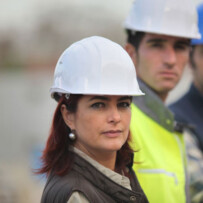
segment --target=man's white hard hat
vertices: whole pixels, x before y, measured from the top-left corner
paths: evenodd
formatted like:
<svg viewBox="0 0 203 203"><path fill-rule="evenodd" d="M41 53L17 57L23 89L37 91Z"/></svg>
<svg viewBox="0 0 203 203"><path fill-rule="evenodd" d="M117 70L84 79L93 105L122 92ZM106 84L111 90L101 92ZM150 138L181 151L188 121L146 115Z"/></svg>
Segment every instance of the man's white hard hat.
<svg viewBox="0 0 203 203"><path fill-rule="evenodd" d="M125 22L124 27L127 29L135 31L140 31L150 33L161 34L186 38L200 38L201 36L198 31L197 16L197 12L193 0L139 0L135 0L133 4L132 8Z"/></svg>
<svg viewBox="0 0 203 203"><path fill-rule="evenodd" d="M60 94L62 93L69 94L108 95L144 95L140 89L138 84L134 65L129 55L120 45L105 38L97 36L92 37L86 38L73 44L63 52L58 61L55 69L54 78L54 83L50 90L52 96L53 98L55 93Z"/></svg>

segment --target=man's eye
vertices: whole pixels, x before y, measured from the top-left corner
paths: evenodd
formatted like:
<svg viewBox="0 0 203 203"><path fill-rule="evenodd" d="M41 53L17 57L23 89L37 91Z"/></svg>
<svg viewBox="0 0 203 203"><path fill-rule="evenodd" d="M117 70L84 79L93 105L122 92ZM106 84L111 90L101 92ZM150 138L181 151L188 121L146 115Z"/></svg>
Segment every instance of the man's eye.
<svg viewBox="0 0 203 203"><path fill-rule="evenodd" d="M125 108L126 108L130 107L130 103L128 102L122 102L118 104L118 107Z"/></svg>
<svg viewBox="0 0 203 203"><path fill-rule="evenodd" d="M189 47L188 46L184 45L177 45L176 44L175 49L180 50L185 50Z"/></svg>
<svg viewBox="0 0 203 203"><path fill-rule="evenodd" d="M105 104L100 102L98 102L91 105L91 107L95 109L97 109L105 107Z"/></svg>

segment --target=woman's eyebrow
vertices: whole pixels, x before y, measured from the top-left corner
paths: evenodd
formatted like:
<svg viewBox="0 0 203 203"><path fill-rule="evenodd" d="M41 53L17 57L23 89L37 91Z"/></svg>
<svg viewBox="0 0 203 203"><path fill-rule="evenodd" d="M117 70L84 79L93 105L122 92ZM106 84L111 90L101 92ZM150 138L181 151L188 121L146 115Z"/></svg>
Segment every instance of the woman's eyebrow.
<svg viewBox="0 0 203 203"><path fill-rule="evenodd" d="M92 97L88 100L90 101L95 100L99 100L110 101L110 98L109 97L101 96L96 96ZM117 100L119 101L128 100L132 100L132 97L130 96L125 96L121 97Z"/></svg>
<svg viewBox="0 0 203 203"><path fill-rule="evenodd" d="M130 100L131 102L132 98L131 96L125 96L120 98L119 97L118 101L126 100Z"/></svg>

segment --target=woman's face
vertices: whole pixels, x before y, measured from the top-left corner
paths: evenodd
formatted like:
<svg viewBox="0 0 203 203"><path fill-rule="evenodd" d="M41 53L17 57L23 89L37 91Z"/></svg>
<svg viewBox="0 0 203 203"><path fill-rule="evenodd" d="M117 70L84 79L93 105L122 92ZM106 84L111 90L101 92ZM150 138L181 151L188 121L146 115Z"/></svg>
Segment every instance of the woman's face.
<svg viewBox="0 0 203 203"><path fill-rule="evenodd" d="M71 129L76 131L77 138L75 142L75 146L90 156L102 153L117 152L115 151L119 150L126 141L129 133L129 128L131 116L131 111L130 106L132 97L126 96L108 96L88 95L83 97L79 100L76 113L71 113L66 110L62 109L63 117L66 123ZM65 115L63 111L66 111Z"/></svg>

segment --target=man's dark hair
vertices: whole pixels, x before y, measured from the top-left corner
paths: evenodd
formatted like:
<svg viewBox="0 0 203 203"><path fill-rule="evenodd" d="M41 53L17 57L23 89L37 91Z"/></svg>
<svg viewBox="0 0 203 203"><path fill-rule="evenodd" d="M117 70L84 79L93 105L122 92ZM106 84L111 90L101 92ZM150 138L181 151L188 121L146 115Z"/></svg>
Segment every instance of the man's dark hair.
<svg viewBox="0 0 203 203"><path fill-rule="evenodd" d="M139 49L140 42L141 42L145 34L145 32L135 31L130 30L126 30L127 34L127 42L131 44L135 47L136 51Z"/></svg>

